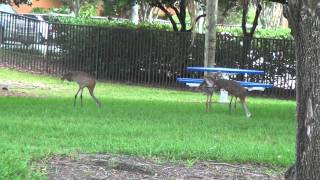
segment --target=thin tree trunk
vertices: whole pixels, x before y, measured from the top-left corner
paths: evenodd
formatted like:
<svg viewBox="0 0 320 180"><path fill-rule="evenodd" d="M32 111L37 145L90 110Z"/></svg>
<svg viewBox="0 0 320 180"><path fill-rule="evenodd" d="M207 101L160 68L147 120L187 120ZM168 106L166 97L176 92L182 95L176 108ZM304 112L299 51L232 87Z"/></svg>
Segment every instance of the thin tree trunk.
<svg viewBox="0 0 320 180"><path fill-rule="evenodd" d="M75 15L78 16L80 15L80 9L81 5L80 4L80 0L76 0L75 3L76 3L75 6Z"/></svg>
<svg viewBox="0 0 320 180"><path fill-rule="evenodd" d="M205 18L200 18L197 24L198 30L198 32L202 34L203 32L204 34L204 30ZM203 8L202 10L197 2L197 6L198 10L197 8L198 14L197 13L198 17L204 14Z"/></svg>
<svg viewBox="0 0 320 180"><path fill-rule="evenodd" d="M206 12L207 10L206 16L207 14L206 23L206 28L205 41L204 64L205 67L211 67L216 65L215 59L216 43L216 27L218 8L218 0L207 0L207 5Z"/></svg>
<svg viewBox="0 0 320 180"><path fill-rule="evenodd" d="M130 21L134 23L134 24L138 24L139 22L139 6L136 0L131 0L131 8L130 17Z"/></svg>
<svg viewBox="0 0 320 180"><path fill-rule="evenodd" d="M247 24L247 18L249 7L250 0L243 0L242 3L243 8L242 17L242 24L243 40L241 58L239 64L240 68L248 68L247 65L247 56L250 52L252 39L253 39L253 35L258 25L258 20L262 8L259 0L256 1L256 10L254 19L252 23L252 28L251 26L249 33L246 26ZM244 76L245 75L238 75L236 79L243 80Z"/></svg>
<svg viewBox="0 0 320 180"><path fill-rule="evenodd" d="M297 103L297 127L296 162L295 166L289 170L286 177L287 179L316 180L320 178L320 77L320 16L319 12L320 8L317 9L318 0L311 0L307 1L301 0L289 0L289 16L290 24L293 28L296 48L297 69L297 93L296 97Z"/></svg>
<svg viewBox="0 0 320 180"><path fill-rule="evenodd" d="M75 15L75 16L79 16L80 12L81 5L82 1L81 3L80 0L74 0L69 2L69 6L71 10Z"/></svg>

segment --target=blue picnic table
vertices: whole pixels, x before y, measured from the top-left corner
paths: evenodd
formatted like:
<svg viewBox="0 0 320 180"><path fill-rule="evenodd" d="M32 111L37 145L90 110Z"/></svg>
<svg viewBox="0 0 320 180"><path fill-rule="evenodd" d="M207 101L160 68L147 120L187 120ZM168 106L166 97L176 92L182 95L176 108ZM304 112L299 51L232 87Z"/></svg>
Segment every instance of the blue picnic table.
<svg viewBox="0 0 320 180"><path fill-rule="evenodd" d="M250 74L263 75L265 72L261 70L240 69L234 68L214 67L213 67L187 67L187 71L194 72L220 72L227 75L236 74ZM250 91L255 90L263 91L267 88L272 88L273 84L266 84L253 82L239 81L238 81L241 86L246 88ZM177 81L185 84L191 87L196 87L200 85L203 81L203 79L185 78L177 78ZM227 102L228 94L225 90L221 90L220 97L220 102Z"/></svg>

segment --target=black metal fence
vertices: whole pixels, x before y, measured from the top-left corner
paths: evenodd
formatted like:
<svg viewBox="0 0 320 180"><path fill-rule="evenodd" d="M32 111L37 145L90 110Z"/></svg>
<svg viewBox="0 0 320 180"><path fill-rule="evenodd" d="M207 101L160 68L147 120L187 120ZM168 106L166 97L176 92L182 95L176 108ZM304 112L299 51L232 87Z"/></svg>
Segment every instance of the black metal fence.
<svg viewBox="0 0 320 180"><path fill-rule="evenodd" d="M108 28L62 24L39 21L34 19L0 12L0 63L10 67L52 74L61 74L68 71L75 70L85 71L95 75L98 79L103 80L165 87L184 88L184 86L176 82L176 77L198 77L203 75L201 74L186 72L186 66L203 66L204 53L204 35L197 35L192 45L191 33L182 33L135 29ZM218 66L229 67L236 67L265 70L266 75L251 75L243 78L249 81L274 84L274 87L259 94L283 98L293 98L295 94L295 60L293 42L285 40L265 39L254 39L245 59L241 58L243 38L218 35L216 57Z"/></svg>

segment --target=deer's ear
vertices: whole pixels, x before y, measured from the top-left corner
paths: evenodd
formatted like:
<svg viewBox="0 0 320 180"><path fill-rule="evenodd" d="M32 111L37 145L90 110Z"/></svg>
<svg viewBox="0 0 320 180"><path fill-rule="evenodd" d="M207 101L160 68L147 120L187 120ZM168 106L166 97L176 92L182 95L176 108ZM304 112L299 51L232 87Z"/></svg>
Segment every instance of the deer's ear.
<svg viewBox="0 0 320 180"><path fill-rule="evenodd" d="M213 82L210 78L206 77L204 77L204 81L207 86L209 87L213 87L214 83Z"/></svg>

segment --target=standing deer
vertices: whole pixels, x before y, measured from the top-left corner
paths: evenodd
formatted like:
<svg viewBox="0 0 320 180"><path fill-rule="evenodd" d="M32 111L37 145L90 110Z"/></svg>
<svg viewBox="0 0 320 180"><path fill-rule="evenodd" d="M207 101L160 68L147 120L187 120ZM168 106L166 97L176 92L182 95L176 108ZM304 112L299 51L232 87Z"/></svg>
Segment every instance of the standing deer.
<svg viewBox="0 0 320 180"><path fill-rule="evenodd" d="M231 95L231 99L229 105L229 110L231 113L231 109L233 97L235 97L234 107L236 110L236 102L238 97L239 97L241 104L245 111L247 119L251 117L251 113L250 113L246 103L245 101L246 97L246 89L243 87L237 82L233 80L222 79L222 75L219 71L218 73L212 73L214 74L204 76L204 82L200 85L207 96L206 107L206 112L211 106L212 100L212 96L214 88L227 90L230 95Z"/></svg>
<svg viewBox="0 0 320 180"><path fill-rule="evenodd" d="M78 83L79 87L79 89L75 95L74 102L74 106L76 105L76 101L78 93L80 92L81 105L82 107L82 96L83 90L86 86L87 87L91 96L94 100L95 101L97 106L100 107L101 107L101 102L95 97L93 92L96 84L96 80L94 77L87 73L78 71L72 71L63 75L61 79L62 81L66 80L70 81L74 81Z"/></svg>

